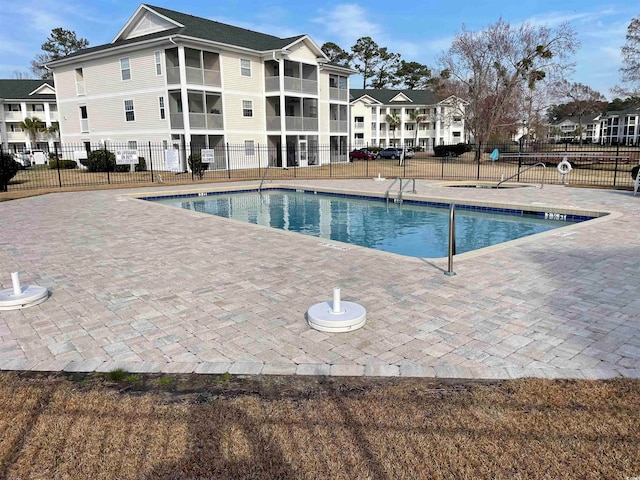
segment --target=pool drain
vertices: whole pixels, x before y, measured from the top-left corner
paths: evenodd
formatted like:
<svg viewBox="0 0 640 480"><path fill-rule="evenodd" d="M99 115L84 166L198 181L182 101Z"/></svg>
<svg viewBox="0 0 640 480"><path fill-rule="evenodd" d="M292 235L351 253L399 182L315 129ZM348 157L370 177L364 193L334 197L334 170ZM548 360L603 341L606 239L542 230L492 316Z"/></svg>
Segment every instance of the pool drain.
<svg viewBox="0 0 640 480"><path fill-rule="evenodd" d="M39 304L47 300L49 292L47 288L33 285L21 286L18 273L13 271L11 275L13 287L14 288L0 291L0 310L13 310L25 308Z"/></svg>
<svg viewBox="0 0 640 480"><path fill-rule="evenodd" d="M365 308L358 304L351 302L341 302L340 297L340 288L333 288L333 302L324 302L313 305L308 311L307 315L309 325L316 330L327 332L346 332L356 330L364 326L366 322L366 312Z"/></svg>

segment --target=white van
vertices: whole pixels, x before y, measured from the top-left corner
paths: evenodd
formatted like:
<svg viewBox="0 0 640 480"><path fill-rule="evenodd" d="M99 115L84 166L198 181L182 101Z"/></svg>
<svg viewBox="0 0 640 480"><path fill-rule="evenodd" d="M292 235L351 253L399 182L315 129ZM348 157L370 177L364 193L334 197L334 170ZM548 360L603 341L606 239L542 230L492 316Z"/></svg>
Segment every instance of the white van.
<svg viewBox="0 0 640 480"><path fill-rule="evenodd" d="M18 161L23 164L22 165L26 167L34 165L44 165L48 164L48 157L46 153L42 150L26 150L20 154L21 160Z"/></svg>

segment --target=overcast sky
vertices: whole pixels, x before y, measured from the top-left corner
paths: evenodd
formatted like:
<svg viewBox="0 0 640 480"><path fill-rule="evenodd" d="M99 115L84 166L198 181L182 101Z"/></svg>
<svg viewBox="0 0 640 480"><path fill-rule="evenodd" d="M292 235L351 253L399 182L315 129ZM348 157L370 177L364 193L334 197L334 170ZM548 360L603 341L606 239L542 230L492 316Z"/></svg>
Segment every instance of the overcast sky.
<svg viewBox="0 0 640 480"><path fill-rule="evenodd" d="M505 0L409 1L402 3L378 0L352 2L283 0L236 0L212 1L192 0L186 2L155 0L152 4L281 37L308 34L320 45L330 40L347 50L362 36L370 36L379 45L401 54L404 60L425 63L435 69L437 56L449 47L451 39L465 23L467 29L478 30L500 18L515 25L525 22L555 26L567 20L577 32L582 45L575 57L577 67L572 80L584 83L610 97L609 89L619 82L620 52L630 20L640 14L640 6L635 2L605 2L589 0L559 2L555 0L510 2ZM125 0L59 0L0 0L1 23L0 36L0 78L14 78L14 71L29 72L30 63L53 28L60 27L75 31L79 37L87 38L92 46L109 43L137 8L140 2ZM352 87L361 87L361 81L354 79Z"/></svg>

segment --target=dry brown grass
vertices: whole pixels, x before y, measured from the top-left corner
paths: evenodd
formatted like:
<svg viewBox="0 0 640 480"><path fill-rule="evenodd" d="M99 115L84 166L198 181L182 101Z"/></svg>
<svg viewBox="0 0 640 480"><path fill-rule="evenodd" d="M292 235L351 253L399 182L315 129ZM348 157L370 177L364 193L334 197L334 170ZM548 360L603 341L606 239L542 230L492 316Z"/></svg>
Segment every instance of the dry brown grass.
<svg viewBox="0 0 640 480"><path fill-rule="evenodd" d="M631 380L597 381L554 381L529 379L491 383L426 380L342 379L287 377L256 377L248 379L209 376L145 377L134 383L111 384L94 376L66 379L61 376L40 376L3 373L0 377L0 477L11 479L57 479L212 478L221 479L264 478L303 479L418 478L609 478L622 479L640 475L640 382Z"/></svg>
<svg viewBox="0 0 640 480"><path fill-rule="evenodd" d="M450 161L443 161L428 154L420 152L403 166L396 160L375 160L367 162L339 163L317 167L283 169L274 167L267 172L267 180L323 179L338 178L371 178L380 175L387 178L419 178L449 180L478 180L495 181L518 174L518 162L491 162L488 154L483 154L479 170L472 151ZM111 173L93 173L77 170L62 170L59 178L57 170L40 168L20 171L12 180L7 193L0 193L0 201L15 199L55 192L167 185L178 185L249 180L260 181L265 170L256 169L234 170L230 179L227 171L206 171L203 179L193 178L191 174L176 174L172 172L155 172L151 183L151 172ZM610 187L615 183L618 188L632 188L633 182L629 172L640 158L640 152L630 152L625 163L619 163L617 175L612 163L594 163L594 159L584 159L581 166L573 170L566 180L568 184L576 186L595 186ZM520 174L519 182L540 183L543 179L542 166ZM552 164L544 172L544 184L560 184L563 180ZM532 163L540 159L532 157L527 162Z"/></svg>

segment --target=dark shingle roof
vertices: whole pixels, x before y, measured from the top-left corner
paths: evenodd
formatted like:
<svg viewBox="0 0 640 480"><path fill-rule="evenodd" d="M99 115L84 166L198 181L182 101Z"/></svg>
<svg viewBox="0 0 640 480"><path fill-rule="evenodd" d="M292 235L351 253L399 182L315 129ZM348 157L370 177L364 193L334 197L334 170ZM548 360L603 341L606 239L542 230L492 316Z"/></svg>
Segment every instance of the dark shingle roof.
<svg viewBox="0 0 640 480"><path fill-rule="evenodd" d="M83 49L64 58L68 58L126 45L133 44L138 42L177 35L182 35L234 46L246 48L258 51L281 49L306 35L302 35L286 38L282 38L249 30L191 15L147 4L142 5L184 26L178 27L130 39Z"/></svg>
<svg viewBox="0 0 640 480"><path fill-rule="evenodd" d="M199 38L260 51L278 49L282 48L303 37L305 35L300 35L288 38L282 38L249 30L191 15L163 8L150 5L145 5L149 8L185 26L180 33Z"/></svg>
<svg viewBox="0 0 640 480"><path fill-rule="evenodd" d="M46 83L51 86L54 86L53 80L31 79L0 79L0 98L5 99L27 100L32 99L44 99L55 100L55 95L51 94L42 94L28 95L42 85Z"/></svg>
<svg viewBox="0 0 640 480"><path fill-rule="evenodd" d="M416 104L421 105L429 105L436 104L444 98L437 96L432 90L415 90L371 89L350 89L350 96L352 101L364 96L367 95L384 104L403 105L412 105ZM412 101L401 101L391 102L391 100L399 94L403 94Z"/></svg>

